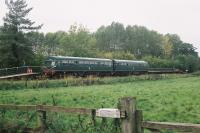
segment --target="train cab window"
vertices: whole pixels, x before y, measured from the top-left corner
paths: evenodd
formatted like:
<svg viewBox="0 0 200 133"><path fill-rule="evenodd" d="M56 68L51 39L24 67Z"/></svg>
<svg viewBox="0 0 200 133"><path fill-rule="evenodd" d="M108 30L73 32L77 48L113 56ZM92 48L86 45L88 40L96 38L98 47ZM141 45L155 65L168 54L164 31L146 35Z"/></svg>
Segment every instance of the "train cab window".
<svg viewBox="0 0 200 133"><path fill-rule="evenodd" d="M59 65L59 63L60 62L56 61L52 64Z"/></svg>
<svg viewBox="0 0 200 133"><path fill-rule="evenodd" d="M51 66L52 62L53 61L45 61L45 66Z"/></svg>
<svg viewBox="0 0 200 133"><path fill-rule="evenodd" d="M52 67L56 65L56 62L52 61L51 65Z"/></svg>

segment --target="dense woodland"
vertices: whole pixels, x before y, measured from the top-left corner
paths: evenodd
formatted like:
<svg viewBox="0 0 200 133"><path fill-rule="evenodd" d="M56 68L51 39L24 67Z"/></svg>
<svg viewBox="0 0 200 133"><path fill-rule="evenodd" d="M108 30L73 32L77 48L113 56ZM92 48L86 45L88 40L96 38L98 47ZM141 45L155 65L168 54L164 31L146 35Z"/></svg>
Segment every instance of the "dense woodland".
<svg viewBox="0 0 200 133"><path fill-rule="evenodd" d="M53 33L43 33L38 31L43 25L35 26L35 22L31 21L27 16L32 9L28 7L25 0L6 0L6 4L9 10L9 11L4 18L4 24L0 28L0 68L27 65L42 65L45 57L53 55L73 56L84 57L96 57L100 58L142 60L148 61L151 67L173 67L192 72L200 69L200 60L193 44L183 42L177 34L161 34L142 26L132 25L124 26L122 23L114 22L107 26L101 26L95 32L91 32L84 26L75 24L70 27L68 31L60 31Z"/></svg>

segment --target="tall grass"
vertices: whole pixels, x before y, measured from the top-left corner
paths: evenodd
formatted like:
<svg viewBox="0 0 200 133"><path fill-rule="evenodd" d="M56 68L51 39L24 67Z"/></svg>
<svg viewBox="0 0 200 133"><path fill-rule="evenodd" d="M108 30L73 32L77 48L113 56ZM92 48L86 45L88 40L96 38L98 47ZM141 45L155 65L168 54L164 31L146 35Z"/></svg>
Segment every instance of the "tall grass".
<svg viewBox="0 0 200 133"><path fill-rule="evenodd" d="M67 77L65 77L62 79L53 80L48 79L38 80L22 80L18 81L12 80L6 80L0 81L0 90L8 90L15 89L13 90L24 89L29 89L48 88L66 87L73 86L78 86L97 85L105 84L124 83L137 81L152 80L157 80L181 77L187 77L192 75L169 74L152 74L150 75L131 76L123 77L100 77L90 76L83 78L82 77L76 78L71 76Z"/></svg>

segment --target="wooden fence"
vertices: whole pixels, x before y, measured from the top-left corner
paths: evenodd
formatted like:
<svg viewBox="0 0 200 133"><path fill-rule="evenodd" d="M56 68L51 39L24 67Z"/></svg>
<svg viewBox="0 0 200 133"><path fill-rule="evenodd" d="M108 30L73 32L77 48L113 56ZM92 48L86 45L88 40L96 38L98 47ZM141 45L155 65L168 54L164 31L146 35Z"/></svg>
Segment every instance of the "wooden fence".
<svg viewBox="0 0 200 133"><path fill-rule="evenodd" d="M18 67L6 68L0 69L0 77L12 75L22 74L29 73L41 73L42 71L42 67L40 66L20 66L22 67Z"/></svg>
<svg viewBox="0 0 200 133"><path fill-rule="evenodd" d="M200 124L178 123L160 122L144 121L143 118L142 112L141 110L137 110L136 105L136 98L129 97L125 97L120 99L119 98L118 107L119 108L115 109L104 108L98 109L74 108L69 108L58 106L36 105L6 105L0 104L0 110L12 110L29 111L33 111L33 110L37 111L38 121L38 127L33 129L28 128L24 129L23 128L23 132L38 132L40 133L45 132L46 127L46 112L68 113L73 114L85 115L89 115L93 117L110 118L118 119L120 120L120 124L121 132L124 133L144 133L144 129L148 130L153 133L160 133L164 130L176 131L181 132L185 132L200 133Z"/></svg>

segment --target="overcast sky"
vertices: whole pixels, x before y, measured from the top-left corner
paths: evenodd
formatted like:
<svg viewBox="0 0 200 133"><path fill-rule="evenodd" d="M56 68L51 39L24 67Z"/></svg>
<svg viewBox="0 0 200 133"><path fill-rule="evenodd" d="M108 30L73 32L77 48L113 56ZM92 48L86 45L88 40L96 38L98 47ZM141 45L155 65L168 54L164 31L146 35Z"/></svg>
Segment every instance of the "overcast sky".
<svg viewBox="0 0 200 133"><path fill-rule="evenodd" d="M90 31L94 31L102 25L109 25L113 21L122 23L125 25L141 25L164 34L169 33L178 34L184 42L194 43L196 48L197 46L200 53L200 0L27 0L29 7L34 7L29 17L39 24L45 24L41 31L46 32L54 32L59 30L63 30L67 31L69 28L69 26L75 23L82 24L87 27ZM3 23L2 19L6 12L6 8L4 0L0 0L0 25Z"/></svg>

